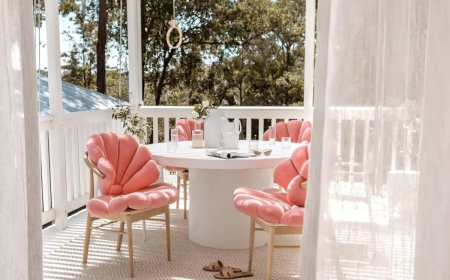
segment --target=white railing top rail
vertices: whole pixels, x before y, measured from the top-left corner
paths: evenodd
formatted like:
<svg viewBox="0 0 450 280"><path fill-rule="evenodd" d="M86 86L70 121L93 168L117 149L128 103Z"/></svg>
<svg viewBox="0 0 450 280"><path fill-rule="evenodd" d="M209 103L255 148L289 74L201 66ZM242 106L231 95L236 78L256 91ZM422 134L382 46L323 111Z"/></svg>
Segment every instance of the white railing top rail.
<svg viewBox="0 0 450 280"><path fill-rule="evenodd" d="M285 107L279 106L220 106L218 110L224 110L225 117L230 118L252 118L257 119L261 118L268 119L276 118L291 119L299 119L303 117L304 107L294 106ZM139 110L140 115L146 117L159 117L163 118L167 117L172 118L189 118L194 106L142 106Z"/></svg>
<svg viewBox="0 0 450 280"><path fill-rule="evenodd" d="M63 125L67 127L69 126L73 126L83 124L97 123L107 121L112 121L112 113L113 113L112 109L106 109L102 110L96 110L80 112L64 114L64 120Z"/></svg>
<svg viewBox="0 0 450 280"><path fill-rule="evenodd" d="M64 121L63 125L66 127L95 123L112 121L112 109L105 109L103 110L96 110L80 112L68 113L63 115ZM51 123L54 118L54 115L43 115L39 117L39 121L40 131L48 130L52 130Z"/></svg>

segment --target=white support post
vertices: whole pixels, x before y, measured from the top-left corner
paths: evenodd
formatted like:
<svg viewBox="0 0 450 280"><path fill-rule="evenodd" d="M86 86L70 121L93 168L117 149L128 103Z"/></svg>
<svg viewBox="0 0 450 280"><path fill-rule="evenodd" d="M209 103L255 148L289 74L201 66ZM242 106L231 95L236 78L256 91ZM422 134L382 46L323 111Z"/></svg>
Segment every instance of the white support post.
<svg viewBox="0 0 450 280"><path fill-rule="evenodd" d="M46 20L48 60L49 99L50 107L50 112L53 116L52 124L52 128L50 132L50 146L51 180L51 185L54 196L54 205L56 213L55 226L59 229L65 229L68 225L66 209L67 201L67 187L65 165L65 155L63 117L62 83L61 70L60 46L59 23L59 0L46 0Z"/></svg>
<svg viewBox="0 0 450 280"><path fill-rule="evenodd" d="M2 229L0 241L0 263L1 279L39 280L43 278L42 271L42 241L40 177L39 160L39 133L35 54L33 15L33 2L28 0L17 0L13 1L0 1L0 101L0 147L0 180L1 188L0 221Z"/></svg>
<svg viewBox="0 0 450 280"><path fill-rule="evenodd" d="M263 140L264 128L264 120L263 118L259 118L258 135L258 140L261 141Z"/></svg>
<svg viewBox="0 0 450 280"><path fill-rule="evenodd" d="M153 118L153 143L156 144L158 143L159 136L158 117L156 116L151 117Z"/></svg>
<svg viewBox="0 0 450 280"><path fill-rule="evenodd" d="M132 110L137 111L140 103L142 99L142 72L141 29L141 15L140 0L127 0L128 34L129 58L129 86L130 90L129 101Z"/></svg>
<svg viewBox="0 0 450 280"><path fill-rule="evenodd" d="M252 131L252 126L251 122L252 120L251 118L247 118L246 121L246 140L250 141L251 139L252 141L251 129Z"/></svg>
<svg viewBox="0 0 450 280"><path fill-rule="evenodd" d="M305 27L306 31L305 38L305 60L304 93L304 106L305 110L304 119L312 122L313 115L314 83L314 72L315 50L315 26L316 4L316 0L306 0L306 14Z"/></svg>
<svg viewBox="0 0 450 280"><path fill-rule="evenodd" d="M169 124L169 117L164 117L164 142L169 142L170 138L169 140L169 133L170 129Z"/></svg>

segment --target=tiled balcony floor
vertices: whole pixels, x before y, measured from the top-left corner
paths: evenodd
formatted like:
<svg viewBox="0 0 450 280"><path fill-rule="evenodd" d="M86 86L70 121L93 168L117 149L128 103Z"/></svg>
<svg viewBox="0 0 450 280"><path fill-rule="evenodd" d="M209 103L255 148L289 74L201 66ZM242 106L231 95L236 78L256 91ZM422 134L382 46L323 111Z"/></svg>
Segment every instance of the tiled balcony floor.
<svg viewBox="0 0 450 280"><path fill-rule="evenodd" d="M183 220L183 210L171 209L172 261L168 262L166 258L166 249L165 230L161 223L147 221L147 237L144 242L143 237L142 222L133 223L133 233L135 268L135 279L174 279L178 280L199 279L215 279L212 273L203 271L202 267L216 260L221 260L224 264L247 269L248 259L248 250L222 250L203 247L192 243L188 238L188 220ZM96 279L101 280L134 279L129 277L128 260L128 253L126 237L124 237L121 253L115 250L117 238L116 234L97 231L93 231L87 265L81 264L84 241L86 218L86 210L85 210L69 218L69 227L65 230L58 230L53 227L48 228L43 231L44 248L44 279ZM300 248L275 248L273 279L297 279L299 274L300 254ZM266 279L267 251L267 246L255 249L253 267L254 276L247 279ZM282 236L276 238L276 245L298 245L300 241L299 237L291 236ZM108 228L118 230L118 222ZM262 231L255 234L267 234Z"/></svg>

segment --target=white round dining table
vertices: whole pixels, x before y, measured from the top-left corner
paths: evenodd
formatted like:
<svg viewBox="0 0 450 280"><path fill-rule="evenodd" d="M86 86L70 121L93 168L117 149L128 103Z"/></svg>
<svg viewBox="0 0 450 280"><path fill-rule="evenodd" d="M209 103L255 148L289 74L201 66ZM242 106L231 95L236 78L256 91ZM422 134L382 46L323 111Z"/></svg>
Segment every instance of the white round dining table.
<svg viewBox="0 0 450 280"><path fill-rule="evenodd" d="M192 148L192 141L178 142L178 147L175 153L169 153L167 149L167 143L161 143L147 145L150 149L156 163L163 166L169 166L189 169L189 239L193 242L203 246L220 249L246 249L249 245L250 218L237 210L234 205L234 192L237 188L244 187L260 190L274 187L273 170L278 163L290 157L294 149L301 145L293 142L289 149L282 148L281 143L277 141L274 146L265 141L258 141L259 150L272 149L270 156L261 155L257 157L225 159L209 156L206 153L207 148ZM268 236L264 234L255 234L255 247L265 245ZM226 151L248 153L248 141L239 141L239 149Z"/></svg>

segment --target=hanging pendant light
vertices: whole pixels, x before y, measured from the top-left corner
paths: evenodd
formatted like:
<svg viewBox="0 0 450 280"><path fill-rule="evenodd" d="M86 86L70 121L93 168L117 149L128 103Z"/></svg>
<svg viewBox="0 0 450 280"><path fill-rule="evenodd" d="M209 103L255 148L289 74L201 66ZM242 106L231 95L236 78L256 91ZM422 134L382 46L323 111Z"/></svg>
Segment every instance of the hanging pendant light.
<svg viewBox="0 0 450 280"><path fill-rule="evenodd" d="M180 47L182 42L182 32L180 28L178 27L179 23L176 19L175 21L175 0L173 0L173 18L172 20L168 22L169 28L166 36L166 40L169 47L169 48L174 49L176 49ZM171 44L170 39L170 35L173 30L177 30L179 35L179 39L177 44L174 46Z"/></svg>

